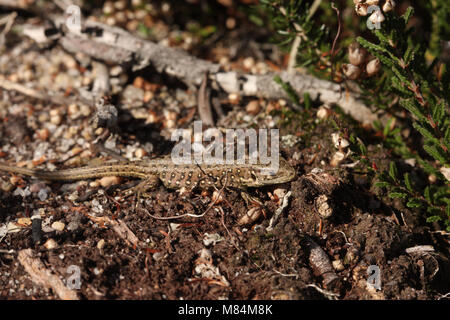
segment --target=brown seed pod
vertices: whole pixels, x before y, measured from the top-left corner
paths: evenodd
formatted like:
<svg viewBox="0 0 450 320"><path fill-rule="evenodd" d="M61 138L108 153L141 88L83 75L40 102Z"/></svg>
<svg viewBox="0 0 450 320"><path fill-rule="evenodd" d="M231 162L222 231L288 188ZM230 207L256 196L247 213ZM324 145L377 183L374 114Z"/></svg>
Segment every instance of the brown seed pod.
<svg viewBox="0 0 450 320"><path fill-rule="evenodd" d="M344 75L349 79L352 80L356 80L361 74L361 70L359 67L352 64L344 64L342 67Z"/></svg>
<svg viewBox="0 0 450 320"><path fill-rule="evenodd" d="M368 5L364 3L359 3L355 5L355 9L356 13L360 16L366 16L368 12Z"/></svg>
<svg viewBox="0 0 450 320"><path fill-rule="evenodd" d="M383 8L382 6L383 12L388 12L393 10L394 8L395 10L395 5L396 5L394 0L386 0L386 1L383 6Z"/></svg>
<svg viewBox="0 0 450 320"><path fill-rule="evenodd" d="M374 75L379 72L379 71L381 68L381 63L379 59L377 58L372 60L367 64L366 69L367 74L369 77Z"/></svg>
<svg viewBox="0 0 450 320"><path fill-rule="evenodd" d="M364 62L366 55L366 53L364 49L356 42L353 43L349 45L348 52L349 62L353 65L358 66Z"/></svg>

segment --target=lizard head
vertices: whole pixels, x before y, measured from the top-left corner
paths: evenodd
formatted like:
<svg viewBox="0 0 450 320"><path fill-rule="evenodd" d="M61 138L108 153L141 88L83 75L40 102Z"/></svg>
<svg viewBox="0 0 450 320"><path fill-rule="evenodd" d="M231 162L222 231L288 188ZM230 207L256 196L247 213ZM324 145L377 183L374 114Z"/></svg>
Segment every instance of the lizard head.
<svg viewBox="0 0 450 320"><path fill-rule="evenodd" d="M248 187L258 187L267 185L271 185L285 183L291 181L295 178L296 174L295 169L284 159L280 158L279 163L278 170L271 170L271 167L262 165L256 166L249 173L247 177L241 179L241 183Z"/></svg>

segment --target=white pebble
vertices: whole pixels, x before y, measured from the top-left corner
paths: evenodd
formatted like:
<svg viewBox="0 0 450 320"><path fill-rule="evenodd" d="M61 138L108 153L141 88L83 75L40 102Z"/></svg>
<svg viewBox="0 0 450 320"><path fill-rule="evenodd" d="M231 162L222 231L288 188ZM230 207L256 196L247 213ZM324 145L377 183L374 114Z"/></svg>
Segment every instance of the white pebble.
<svg viewBox="0 0 450 320"><path fill-rule="evenodd" d="M51 226L54 230L61 231L63 231L65 226L65 224L59 221L55 221L57 222L54 222Z"/></svg>
<svg viewBox="0 0 450 320"><path fill-rule="evenodd" d="M45 201L48 197L48 193L46 189L40 189L38 193L38 197L41 201Z"/></svg>

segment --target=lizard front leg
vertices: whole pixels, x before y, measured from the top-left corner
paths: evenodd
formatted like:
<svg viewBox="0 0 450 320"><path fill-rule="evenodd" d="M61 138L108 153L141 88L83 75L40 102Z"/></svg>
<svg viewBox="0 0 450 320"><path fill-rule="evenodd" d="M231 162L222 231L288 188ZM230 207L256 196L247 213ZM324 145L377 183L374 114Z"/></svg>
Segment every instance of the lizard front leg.
<svg viewBox="0 0 450 320"><path fill-rule="evenodd" d="M247 206L247 207L252 206L259 205L257 206L262 206L263 204L260 200L260 199L251 195L247 192L245 191L241 191L241 196L244 200Z"/></svg>

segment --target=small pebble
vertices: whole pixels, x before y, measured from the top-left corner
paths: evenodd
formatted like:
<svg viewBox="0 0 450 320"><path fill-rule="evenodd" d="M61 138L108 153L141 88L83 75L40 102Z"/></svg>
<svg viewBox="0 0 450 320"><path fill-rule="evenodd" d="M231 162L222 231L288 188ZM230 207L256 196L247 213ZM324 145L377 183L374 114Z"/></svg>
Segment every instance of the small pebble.
<svg viewBox="0 0 450 320"><path fill-rule="evenodd" d="M65 226L65 224L63 222L57 221L55 222L50 226L55 230L59 231L63 231Z"/></svg>
<svg viewBox="0 0 450 320"><path fill-rule="evenodd" d="M164 121L164 127L168 129L172 129L176 127L176 121L172 120L168 120Z"/></svg>
<svg viewBox="0 0 450 320"><path fill-rule="evenodd" d="M154 93L150 91L145 91L143 99L143 101L147 103L147 102L151 101L154 97Z"/></svg>
<svg viewBox="0 0 450 320"><path fill-rule="evenodd" d="M95 181L93 181L89 183L89 187L94 188L99 188L101 186L99 181L97 180Z"/></svg>
<svg viewBox="0 0 450 320"><path fill-rule="evenodd" d="M270 101L267 105L266 109L266 113L269 114L273 111L278 109L275 103L271 102Z"/></svg>
<svg viewBox="0 0 450 320"><path fill-rule="evenodd" d="M50 133L50 131L46 128L41 129L37 130L37 132L39 139L44 140L44 141L48 140Z"/></svg>
<svg viewBox="0 0 450 320"><path fill-rule="evenodd" d="M24 218L19 218L17 221L18 224L28 226L32 224L30 223L32 223L30 218L26 217L22 217Z"/></svg>
<svg viewBox="0 0 450 320"><path fill-rule="evenodd" d="M85 87L90 85L92 83L93 79L90 77L86 76L82 78L82 86L86 86Z"/></svg>
<svg viewBox="0 0 450 320"><path fill-rule="evenodd" d="M89 116L91 113L91 108L89 106L85 105L81 105L80 110L81 115L85 117Z"/></svg>
<svg viewBox="0 0 450 320"><path fill-rule="evenodd" d="M324 119L328 118L331 114L331 110L327 107L323 106L320 106L318 110L316 115L318 119Z"/></svg>
<svg viewBox="0 0 450 320"><path fill-rule="evenodd" d="M436 183L437 179L436 175L432 174L431 173L428 177L428 181L432 184Z"/></svg>
<svg viewBox="0 0 450 320"><path fill-rule="evenodd" d="M232 18L234 17L229 17L228 19L227 17L226 23L226 27L229 29L234 29L236 25L236 19Z"/></svg>
<svg viewBox="0 0 450 320"><path fill-rule="evenodd" d="M121 0L117 1L114 1L114 7L118 10L123 10L125 9L127 5L127 1Z"/></svg>
<svg viewBox="0 0 450 320"><path fill-rule="evenodd" d="M259 113L261 109L260 104L258 100L253 100L249 102L246 107L246 112L252 115L255 115Z"/></svg>
<svg viewBox="0 0 450 320"><path fill-rule="evenodd" d="M97 248L100 250L102 250L105 244L105 240L104 239L100 239L102 240L99 240L97 244Z"/></svg>
<svg viewBox="0 0 450 320"><path fill-rule="evenodd" d="M143 157L147 155L147 154L146 150L142 148L138 148L135 152L135 157L139 159L142 159Z"/></svg>
<svg viewBox="0 0 450 320"><path fill-rule="evenodd" d="M62 117L59 115L55 115L50 117L50 122L55 125L57 125L61 124L62 120Z"/></svg>
<svg viewBox="0 0 450 320"><path fill-rule="evenodd" d="M155 261L159 261L160 260L164 257L164 253L160 252L157 252L152 255L154 256L152 256Z"/></svg>
<svg viewBox="0 0 450 320"><path fill-rule="evenodd" d="M30 192L35 193L37 193L42 189L46 187L45 183L41 182L36 182L30 185Z"/></svg>
<svg viewBox="0 0 450 320"><path fill-rule="evenodd" d="M46 123L49 119L50 118L48 113L46 112L42 112L44 113L39 114L38 118L39 122L44 123Z"/></svg>
<svg viewBox="0 0 450 320"><path fill-rule="evenodd" d="M342 262L342 260L338 259L339 260L334 260L332 263L333 266L336 271L341 271L345 269L345 267Z"/></svg>
<svg viewBox="0 0 450 320"><path fill-rule="evenodd" d="M133 82L133 86L135 86L137 88L142 89L144 85L145 80L141 77L139 76L135 78Z"/></svg>
<svg viewBox="0 0 450 320"><path fill-rule="evenodd" d="M7 225L8 234L9 233L16 233L20 231L21 229L21 227L17 225L17 224L13 222L9 222Z"/></svg>
<svg viewBox="0 0 450 320"><path fill-rule="evenodd" d="M248 57L243 60L243 67L249 70L250 69L255 65L255 61L253 57Z"/></svg>
<svg viewBox="0 0 450 320"><path fill-rule="evenodd" d="M70 116L74 116L75 115L79 112L79 108L77 104L70 104L68 107L68 113Z"/></svg>
<svg viewBox="0 0 450 320"><path fill-rule="evenodd" d="M57 242L54 239L50 238L45 242L44 246L47 250L51 250L57 248L58 246Z"/></svg>
<svg viewBox="0 0 450 320"><path fill-rule="evenodd" d="M8 80L12 82L18 82L19 78L19 76L15 73L12 74L8 76Z"/></svg>
<svg viewBox="0 0 450 320"><path fill-rule="evenodd" d="M72 221L68 224L67 229L67 230L72 231L74 231L78 229L79 227L79 223L76 221Z"/></svg>
<svg viewBox="0 0 450 320"><path fill-rule="evenodd" d="M51 117L52 116L60 115L60 110L58 109L51 109L49 113Z"/></svg>
<svg viewBox="0 0 450 320"><path fill-rule="evenodd" d="M112 177L104 177L100 179L100 185L105 188L113 185L119 184L121 180L120 177L114 176L110 176Z"/></svg>
<svg viewBox="0 0 450 320"><path fill-rule="evenodd" d="M28 187L25 188L25 190L19 187L13 192L14 197L15 196L17 196L26 197L28 196L32 193L30 192Z"/></svg>
<svg viewBox="0 0 450 320"><path fill-rule="evenodd" d="M135 20L131 20L130 22L129 20L126 26L126 29L132 32L136 31L139 26L139 21Z"/></svg>
<svg viewBox="0 0 450 320"><path fill-rule="evenodd" d="M231 104L237 104L239 102L239 98L240 98L238 94L234 93L230 93L228 96L228 98Z"/></svg>
<svg viewBox="0 0 450 320"><path fill-rule="evenodd" d="M177 120L177 118L178 114L176 112L172 111L166 111L165 113L164 111L165 118L168 120Z"/></svg>

